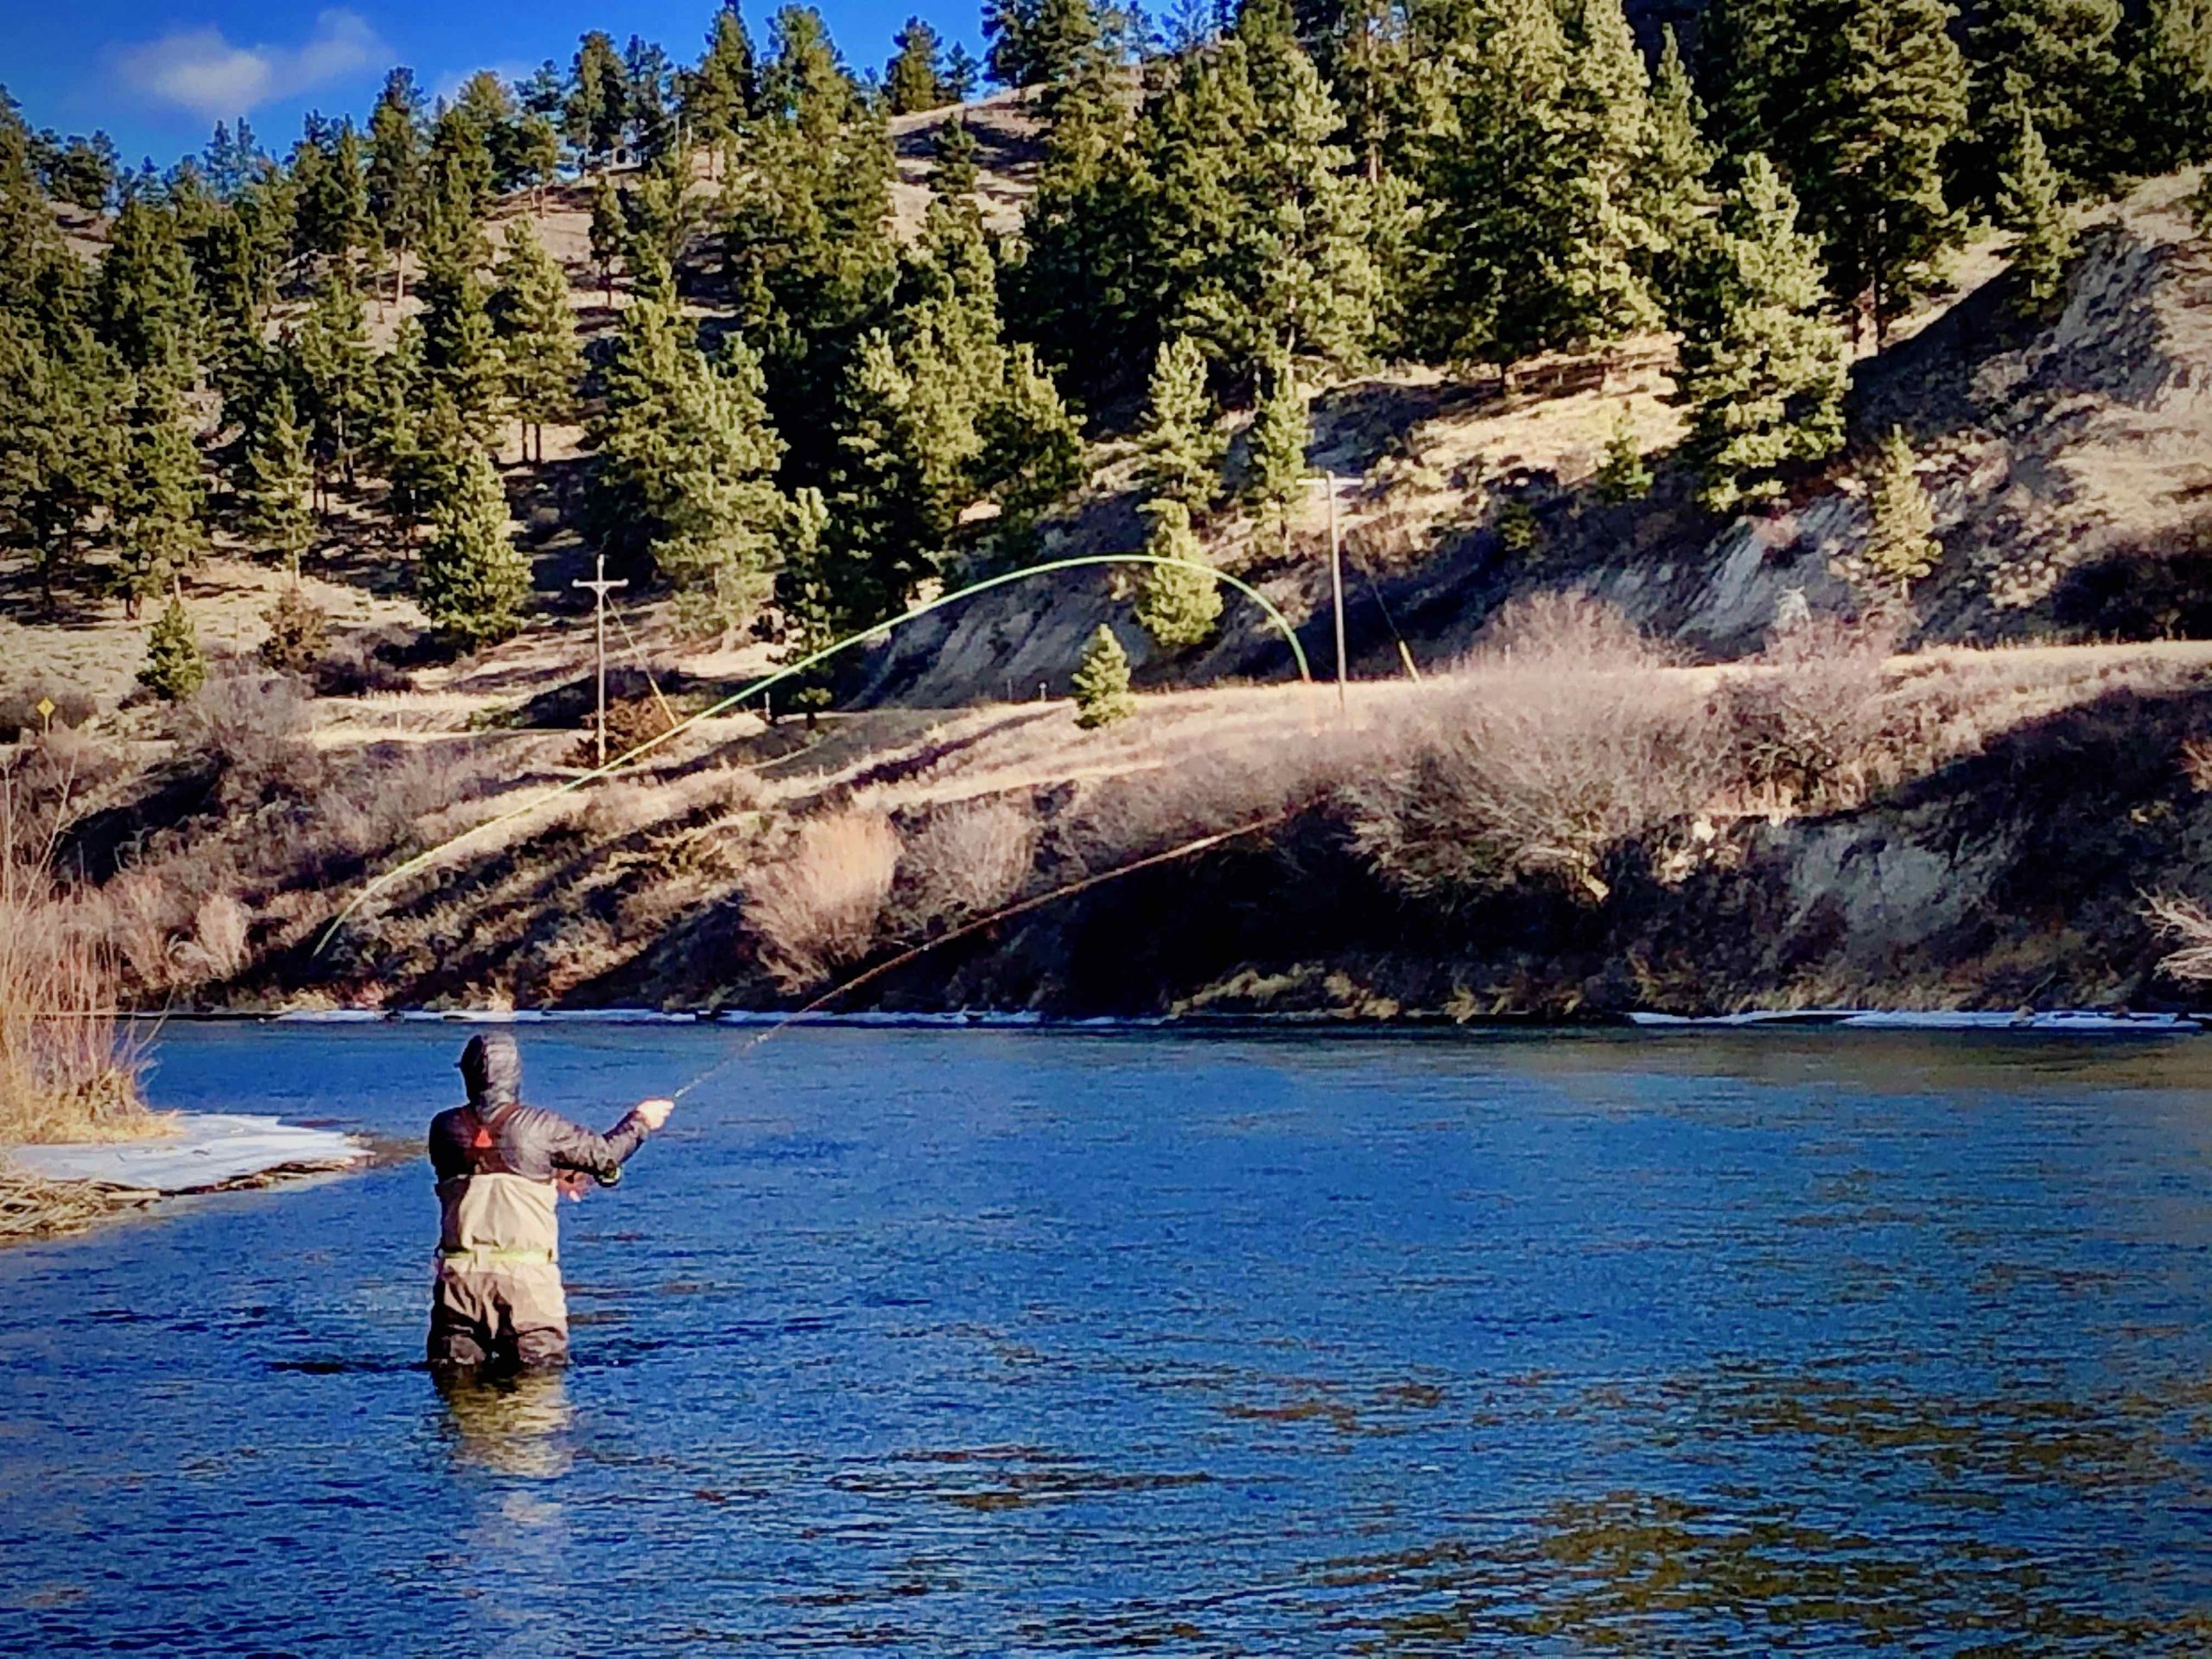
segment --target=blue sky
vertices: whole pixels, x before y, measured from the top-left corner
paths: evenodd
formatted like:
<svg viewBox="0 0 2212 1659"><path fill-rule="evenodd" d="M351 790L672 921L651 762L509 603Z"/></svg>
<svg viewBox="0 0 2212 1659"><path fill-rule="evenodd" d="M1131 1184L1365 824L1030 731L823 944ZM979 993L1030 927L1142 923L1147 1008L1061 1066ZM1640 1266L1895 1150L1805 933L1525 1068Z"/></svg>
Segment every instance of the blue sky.
<svg viewBox="0 0 2212 1659"><path fill-rule="evenodd" d="M464 0L368 0L321 10L263 0L207 0L200 5L117 0L78 0L58 10L38 0L0 5L0 77L32 124L67 133L107 130L130 165L150 154L160 166L202 146L215 120L246 113L265 146L279 153L289 146L306 110L365 116L389 67L404 62L427 90L448 89L480 67L521 74L550 55L566 65L582 31L602 28L620 45L634 32L661 43L678 63L696 60L712 18L715 0L546 0L495 6ZM818 0L840 48L857 70L887 60L893 33L918 10L946 37L980 51L977 0L935 8L910 0ZM770 3L758 0L743 9L757 45L764 39Z"/></svg>

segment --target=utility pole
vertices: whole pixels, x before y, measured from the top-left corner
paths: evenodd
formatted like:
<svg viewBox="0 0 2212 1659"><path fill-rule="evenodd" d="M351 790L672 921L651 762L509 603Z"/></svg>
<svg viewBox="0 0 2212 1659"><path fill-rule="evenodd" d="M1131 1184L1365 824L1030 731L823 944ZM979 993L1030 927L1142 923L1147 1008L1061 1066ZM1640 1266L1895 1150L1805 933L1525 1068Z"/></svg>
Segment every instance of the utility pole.
<svg viewBox="0 0 2212 1659"><path fill-rule="evenodd" d="M591 581L578 580L572 582L572 587L594 593L594 598L596 649L596 751L598 766L603 767L607 761L606 636L605 626L607 594L627 588L627 580L610 581L605 577L605 558L602 551L596 556L595 577Z"/></svg>

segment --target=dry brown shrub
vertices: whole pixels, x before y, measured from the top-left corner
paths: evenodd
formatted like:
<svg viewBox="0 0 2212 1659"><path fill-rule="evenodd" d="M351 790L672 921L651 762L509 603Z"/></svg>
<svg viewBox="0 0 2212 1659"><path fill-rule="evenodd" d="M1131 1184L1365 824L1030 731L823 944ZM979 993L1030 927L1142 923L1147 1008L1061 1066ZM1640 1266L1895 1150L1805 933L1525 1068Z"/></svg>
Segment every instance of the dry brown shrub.
<svg viewBox="0 0 2212 1659"><path fill-rule="evenodd" d="M935 925L955 925L1003 907L1016 897L1031 872L1041 831L1037 816L1027 802L1001 796L957 804L936 810L907 835L899 861L895 918L901 931L922 931Z"/></svg>
<svg viewBox="0 0 2212 1659"><path fill-rule="evenodd" d="M671 730L676 723L668 707L655 696L610 699L607 708L607 760L614 760L639 746L659 738ZM592 770L600 765L595 711L589 718L588 728L568 753L568 765ZM666 746L639 760L659 756Z"/></svg>
<svg viewBox="0 0 2212 1659"><path fill-rule="evenodd" d="M741 887L745 918L758 943L761 962L782 984L795 990L819 982L827 974L863 957L872 946L897 872L900 849L898 833L880 812L854 810L802 822L785 855L748 877Z"/></svg>
<svg viewBox="0 0 2212 1659"><path fill-rule="evenodd" d="M2212 738L2193 737L2184 741L2180 749L2180 764L2184 775L2193 790L2199 793L2212 791Z"/></svg>
<svg viewBox="0 0 2212 1659"><path fill-rule="evenodd" d="M1576 591L1548 591L1516 599L1502 607L1485 626L1466 664L1471 667L1506 667L1524 671L1554 670L1583 676L1656 668L1675 660L1674 656L1641 631L1618 608Z"/></svg>
<svg viewBox="0 0 2212 1659"><path fill-rule="evenodd" d="M219 779L221 803L232 810L275 797L301 798L311 794L325 782L326 767L310 740L314 724L312 701L303 685L287 675L241 672L213 677L178 710L176 734L180 747L213 767Z"/></svg>
<svg viewBox="0 0 2212 1659"><path fill-rule="evenodd" d="M1573 891L1603 897L1600 871L1609 853L1630 841L1648 840L1708 809L1734 779L1726 721L1713 699L1689 677L1665 671L1633 629L1584 600L1531 606L1519 628L1471 659L1452 696L1426 709L1395 754L1344 790L1354 846L1383 877L1409 894L1446 904L1468 902L1528 878L1558 880Z"/></svg>
<svg viewBox="0 0 2212 1659"><path fill-rule="evenodd" d="M2160 935L2176 946L2159 963L2160 969L2176 979L2198 982L2212 980L2212 915L2201 902L2185 896L2168 893L2147 896L2142 913L2153 923Z"/></svg>
<svg viewBox="0 0 2212 1659"><path fill-rule="evenodd" d="M1881 631L1820 617L1781 637L1757 660L1726 680L1724 696L1740 768L1740 787L1749 798L1790 809L1832 810L1864 802L1886 769L1882 760L1907 734L1888 723L1893 712L1884 704L1885 666L1893 641Z"/></svg>
<svg viewBox="0 0 2212 1659"><path fill-rule="evenodd" d="M118 1027L121 969L83 910L57 886L50 865L20 857L11 778L0 779L0 1143L122 1138L156 1132L162 1122L146 1111L138 1091L139 1058Z"/></svg>
<svg viewBox="0 0 2212 1659"><path fill-rule="evenodd" d="M248 943L252 915L234 896L217 892L204 898L195 910L190 934L177 944L175 954L179 963L198 980L226 981L237 976L249 961Z"/></svg>

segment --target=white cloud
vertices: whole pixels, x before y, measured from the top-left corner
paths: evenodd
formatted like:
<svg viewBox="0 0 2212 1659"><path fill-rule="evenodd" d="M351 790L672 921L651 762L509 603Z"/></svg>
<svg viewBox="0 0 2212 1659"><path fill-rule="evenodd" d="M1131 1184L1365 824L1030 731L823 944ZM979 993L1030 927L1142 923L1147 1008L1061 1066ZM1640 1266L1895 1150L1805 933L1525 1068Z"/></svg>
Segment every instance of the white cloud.
<svg viewBox="0 0 2212 1659"><path fill-rule="evenodd" d="M293 97L379 63L390 54L366 20L350 10L333 9L320 12L309 37L297 47L233 45L213 26L175 31L155 41L120 48L116 56L117 70L124 82L149 98L215 120L246 112L265 104Z"/></svg>

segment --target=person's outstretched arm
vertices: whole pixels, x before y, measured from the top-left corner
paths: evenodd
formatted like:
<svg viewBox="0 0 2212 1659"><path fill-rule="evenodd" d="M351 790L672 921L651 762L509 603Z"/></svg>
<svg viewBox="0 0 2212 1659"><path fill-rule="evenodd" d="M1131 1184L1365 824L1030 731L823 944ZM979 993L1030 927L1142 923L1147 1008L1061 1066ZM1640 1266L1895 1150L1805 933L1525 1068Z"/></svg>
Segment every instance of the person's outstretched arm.
<svg viewBox="0 0 2212 1659"><path fill-rule="evenodd" d="M652 1131L663 1126L673 1107L673 1101L656 1097L639 1103L605 1135L550 1113L544 1114L545 1154L555 1170L589 1174L602 1185L612 1185L620 1180L621 1166Z"/></svg>

